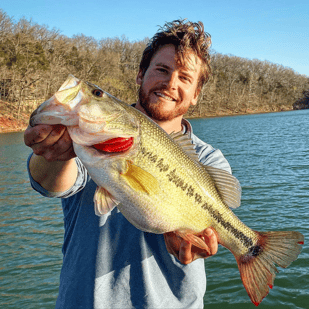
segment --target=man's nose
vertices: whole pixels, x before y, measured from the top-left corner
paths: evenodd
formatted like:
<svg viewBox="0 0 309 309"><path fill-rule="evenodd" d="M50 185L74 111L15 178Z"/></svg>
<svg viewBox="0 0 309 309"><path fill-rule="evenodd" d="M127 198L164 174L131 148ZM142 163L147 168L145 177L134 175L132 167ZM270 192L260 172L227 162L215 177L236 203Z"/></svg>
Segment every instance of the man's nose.
<svg viewBox="0 0 309 309"><path fill-rule="evenodd" d="M175 89L177 88L178 79L178 75L176 71L172 72L168 75L166 80L165 83L168 88Z"/></svg>

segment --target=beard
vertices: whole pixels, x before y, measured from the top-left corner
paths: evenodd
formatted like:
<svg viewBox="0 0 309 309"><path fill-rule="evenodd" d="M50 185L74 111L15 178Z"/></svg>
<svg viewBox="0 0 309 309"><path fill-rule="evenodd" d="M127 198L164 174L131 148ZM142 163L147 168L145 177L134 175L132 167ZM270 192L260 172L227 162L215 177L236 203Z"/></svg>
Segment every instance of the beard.
<svg viewBox="0 0 309 309"><path fill-rule="evenodd" d="M167 109L166 102L162 102L160 99L155 102L150 102L150 98L149 93L161 90L165 88L151 89L147 94L145 90L144 92L143 83L140 87L138 94L139 98L139 102L145 111L148 116L154 120L161 121L170 121L176 118L185 114L188 110L190 106L182 102L176 103L175 107L171 110Z"/></svg>

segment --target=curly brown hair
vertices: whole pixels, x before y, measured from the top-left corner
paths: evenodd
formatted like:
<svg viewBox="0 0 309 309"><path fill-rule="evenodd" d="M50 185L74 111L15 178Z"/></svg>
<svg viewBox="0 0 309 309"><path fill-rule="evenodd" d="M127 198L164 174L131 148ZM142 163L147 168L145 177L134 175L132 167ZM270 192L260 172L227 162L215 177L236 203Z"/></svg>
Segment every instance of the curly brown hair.
<svg viewBox="0 0 309 309"><path fill-rule="evenodd" d="M159 30L153 37L148 44L143 53L139 68L140 68L143 76L148 68L154 54L163 46L169 44L173 44L175 47L178 60L182 65L184 65L189 52L194 52L200 59L202 63L199 80L197 88L202 89L203 85L207 82L211 74L209 50L211 45L211 37L209 33L204 32L204 26L202 22L195 23L183 20L175 20L166 24L162 27Z"/></svg>

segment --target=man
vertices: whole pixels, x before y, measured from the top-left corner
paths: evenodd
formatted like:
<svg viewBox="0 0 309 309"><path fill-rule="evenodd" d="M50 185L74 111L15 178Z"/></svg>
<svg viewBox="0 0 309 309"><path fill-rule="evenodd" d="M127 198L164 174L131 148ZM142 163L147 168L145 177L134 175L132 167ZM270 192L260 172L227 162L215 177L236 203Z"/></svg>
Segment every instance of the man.
<svg viewBox="0 0 309 309"><path fill-rule="evenodd" d="M205 230L203 237L209 250L200 250L184 240L180 242L173 232L160 235L142 232L130 224L117 209L99 218L94 213L93 197L96 187L79 159L75 158L71 140L64 126L54 126L40 125L33 128L28 128L25 133L25 144L32 148L34 153L29 159L29 172L32 186L43 195L62 198L65 231L63 250L63 266L61 271L59 293L56 308L203 308L203 298L206 288L206 279L203 259L216 253L218 245L216 237L210 228ZM203 24L180 21L175 21L166 25L153 38L144 51L136 81L140 85L139 98L135 107L152 118L168 133L180 131L189 133L196 150L202 163L211 165L231 172L228 163L220 151L203 142L193 135L191 125L182 118L190 106L196 104L203 84L208 80L210 72L209 57L210 36L204 32Z"/></svg>

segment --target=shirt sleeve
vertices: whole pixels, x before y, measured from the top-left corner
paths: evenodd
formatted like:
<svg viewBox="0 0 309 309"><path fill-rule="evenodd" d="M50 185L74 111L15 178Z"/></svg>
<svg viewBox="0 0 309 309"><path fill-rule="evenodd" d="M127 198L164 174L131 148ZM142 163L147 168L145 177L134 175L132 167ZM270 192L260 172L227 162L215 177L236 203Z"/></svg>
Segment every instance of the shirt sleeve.
<svg viewBox="0 0 309 309"><path fill-rule="evenodd" d="M53 198L66 198L71 196L75 194L84 188L87 182L88 178L89 177L85 167L84 166L78 158L75 158L76 164L77 164L78 172L76 180L73 186L69 189L63 192L52 192L48 191L45 189L38 183L32 178L29 168L29 164L32 154L29 155L27 162L27 168L30 181L32 188L43 196Z"/></svg>
<svg viewBox="0 0 309 309"><path fill-rule="evenodd" d="M232 174L232 171L230 166L227 160L219 149L215 149L210 145L204 142L194 135L192 134L191 139L192 137L193 144L195 145L195 149L199 157L199 160L202 164L211 166L217 168L222 169Z"/></svg>

